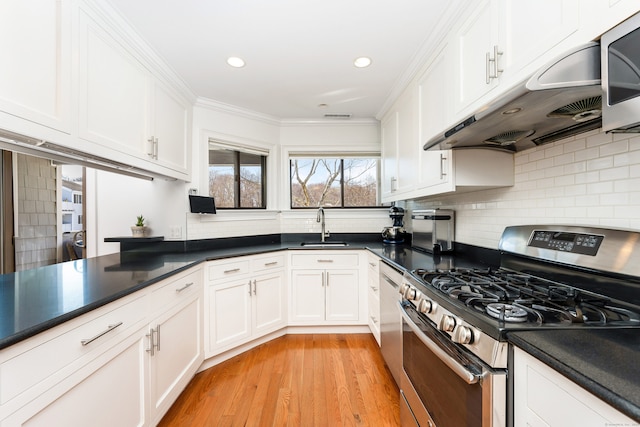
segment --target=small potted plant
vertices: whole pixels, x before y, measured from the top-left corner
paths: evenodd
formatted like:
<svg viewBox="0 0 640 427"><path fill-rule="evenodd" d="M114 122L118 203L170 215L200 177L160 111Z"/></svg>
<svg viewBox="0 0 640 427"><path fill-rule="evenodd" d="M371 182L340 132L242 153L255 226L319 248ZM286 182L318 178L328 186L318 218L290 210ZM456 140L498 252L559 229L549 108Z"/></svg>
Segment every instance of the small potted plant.
<svg viewBox="0 0 640 427"><path fill-rule="evenodd" d="M132 235L134 237L144 237L146 233L147 228L144 224L145 219L143 215L139 215L138 217L137 215L137 221L135 225L131 227Z"/></svg>

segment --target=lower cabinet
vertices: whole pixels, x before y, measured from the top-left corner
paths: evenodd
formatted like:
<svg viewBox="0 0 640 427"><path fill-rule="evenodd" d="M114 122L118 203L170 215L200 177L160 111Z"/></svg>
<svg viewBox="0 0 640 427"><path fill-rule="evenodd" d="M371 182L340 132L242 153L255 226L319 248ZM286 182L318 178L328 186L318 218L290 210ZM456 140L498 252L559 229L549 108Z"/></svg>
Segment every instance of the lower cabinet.
<svg viewBox="0 0 640 427"><path fill-rule="evenodd" d="M144 426L156 424L191 379L203 361L202 330L202 313L203 301L202 268L198 267L156 284L11 347L0 351L0 373L3 377L0 383L0 426ZM23 377L22 383L13 381L13 377Z"/></svg>
<svg viewBox="0 0 640 427"><path fill-rule="evenodd" d="M284 273L285 258L283 254L279 255L239 257L231 261L209 262L209 268L207 338L207 357L213 356L236 346L274 331L287 325L287 316L286 279Z"/></svg>
<svg viewBox="0 0 640 427"><path fill-rule="evenodd" d="M329 324L343 324L366 323L365 319L361 317L361 306L366 299L361 300L362 288L360 282L360 262L358 253L342 251L338 254L324 251L310 251L310 253L295 253L291 255L291 285L290 324L297 325L312 324L316 325Z"/></svg>
<svg viewBox="0 0 640 427"><path fill-rule="evenodd" d="M577 426L630 426L638 424L547 365L524 351L516 347L514 353L514 426L548 427Z"/></svg>

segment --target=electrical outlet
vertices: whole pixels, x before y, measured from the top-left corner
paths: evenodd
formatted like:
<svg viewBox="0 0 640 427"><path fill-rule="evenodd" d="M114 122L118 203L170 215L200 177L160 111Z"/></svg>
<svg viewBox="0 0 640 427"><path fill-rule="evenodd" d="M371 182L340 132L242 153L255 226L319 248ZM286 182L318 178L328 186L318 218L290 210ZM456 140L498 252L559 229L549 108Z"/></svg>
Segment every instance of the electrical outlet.
<svg viewBox="0 0 640 427"><path fill-rule="evenodd" d="M182 227L178 226L172 226L174 227L170 227L170 238L174 239L178 239L182 238Z"/></svg>

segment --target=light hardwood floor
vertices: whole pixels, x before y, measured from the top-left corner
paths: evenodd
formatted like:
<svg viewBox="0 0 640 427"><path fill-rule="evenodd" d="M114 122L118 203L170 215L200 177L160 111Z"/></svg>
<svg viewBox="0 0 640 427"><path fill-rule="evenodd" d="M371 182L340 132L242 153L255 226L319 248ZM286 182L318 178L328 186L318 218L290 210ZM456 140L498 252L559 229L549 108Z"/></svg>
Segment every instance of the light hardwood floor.
<svg viewBox="0 0 640 427"><path fill-rule="evenodd" d="M259 346L196 375L162 420L159 426L331 426L399 426L399 391L383 361L378 345L371 334L315 334L311 335L286 335Z"/></svg>

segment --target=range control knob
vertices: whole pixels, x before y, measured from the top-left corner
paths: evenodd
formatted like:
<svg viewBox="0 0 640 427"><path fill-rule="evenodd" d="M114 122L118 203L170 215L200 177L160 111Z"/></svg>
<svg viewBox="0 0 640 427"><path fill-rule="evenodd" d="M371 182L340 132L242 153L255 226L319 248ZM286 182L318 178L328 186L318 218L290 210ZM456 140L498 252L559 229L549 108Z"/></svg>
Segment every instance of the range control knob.
<svg viewBox="0 0 640 427"><path fill-rule="evenodd" d="M402 295L404 296L405 293L410 286L410 285L406 283L402 283L399 287L398 292Z"/></svg>
<svg viewBox="0 0 640 427"><path fill-rule="evenodd" d="M437 305L435 302L427 298L424 297L420 299L418 306L418 310L423 313L427 314L433 312L435 309Z"/></svg>
<svg viewBox="0 0 640 427"><path fill-rule="evenodd" d="M444 315L441 319L439 327L439 329L444 331L447 332L451 332L455 329L456 323L456 318L450 315Z"/></svg>
<svg viewBox="0 0 640 427"><path fill-rule="evenodd" d="M408 285L404 293L404 298L408 300L416 300L417 298L417 289L409 285Z"/></svg>
<svg viewBox="0 0 640 427"><path fill-rule="evenodd" d="M461 344L469 344L473 343L474 335L472 329L466 326L460 325L455 329L452 339L455 342Z"/></svg>

